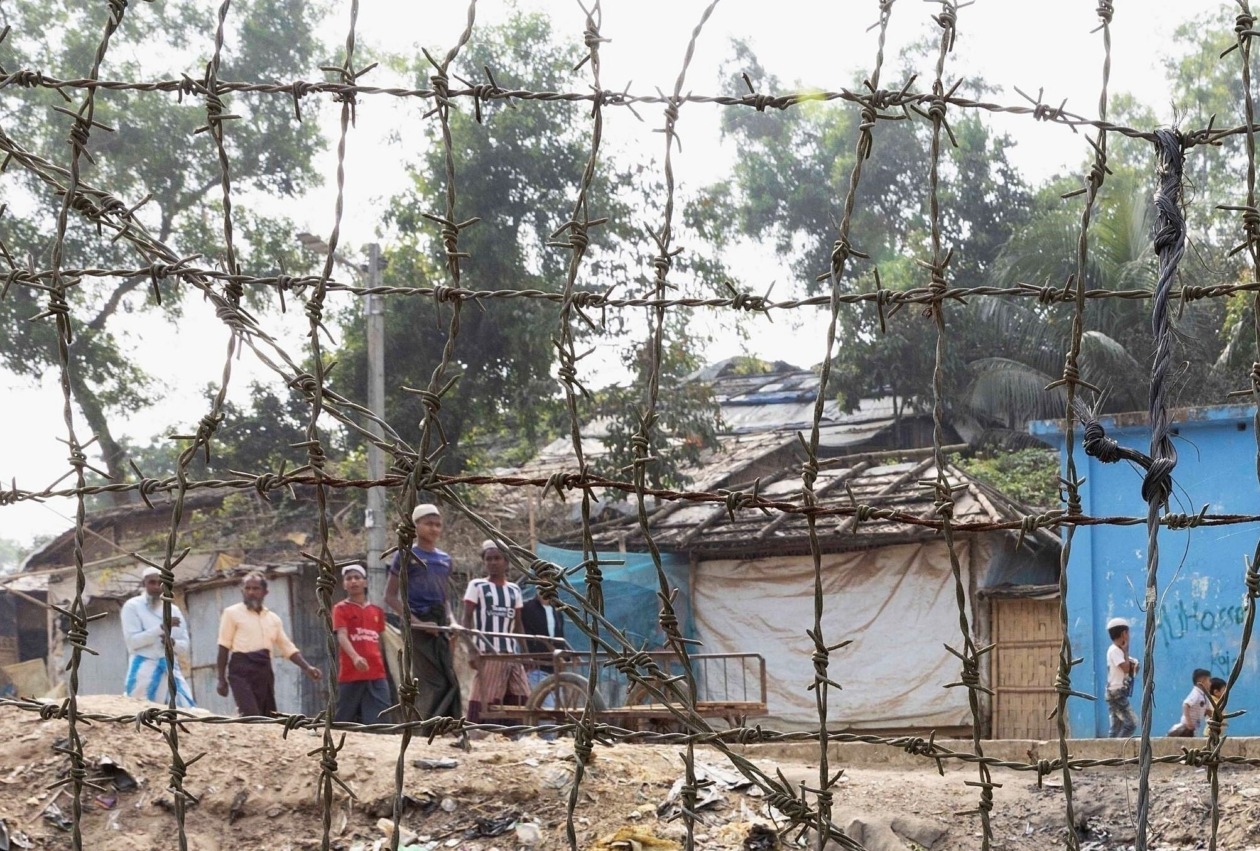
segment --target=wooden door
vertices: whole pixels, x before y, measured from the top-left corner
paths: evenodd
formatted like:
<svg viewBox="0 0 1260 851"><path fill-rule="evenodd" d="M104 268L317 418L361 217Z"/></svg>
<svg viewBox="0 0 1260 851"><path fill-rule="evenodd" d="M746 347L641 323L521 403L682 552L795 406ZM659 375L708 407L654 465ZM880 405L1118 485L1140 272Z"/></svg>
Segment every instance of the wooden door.
<svg viewBox="0 0 1260 851"><path fill-rule="evenodd" d="M991 600L994 648L991 681L994 694L993 730L995 739L1057 739L1056 721L1048 717L1058 704L1054 687L1062 635L1058 599L996 598Z"/></svg>

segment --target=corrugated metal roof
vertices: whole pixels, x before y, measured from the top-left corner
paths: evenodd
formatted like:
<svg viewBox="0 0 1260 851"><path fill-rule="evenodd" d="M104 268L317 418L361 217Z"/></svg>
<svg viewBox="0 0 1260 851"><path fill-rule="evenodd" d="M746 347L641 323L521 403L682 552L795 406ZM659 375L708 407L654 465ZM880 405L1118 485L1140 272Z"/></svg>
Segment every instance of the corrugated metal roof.
<svg viewBox="0 0 1260 851"><path fill-rule="evenodd" d="M684 551L699 555L726 555L799 552L809 550L808 521L803 513L743 508L731 516L725 502L684 503L668 503L652 512L648 520L654 542L664 551ZM925 519L936 518L933 490L922 482L936 480L937 471L931 450L907 451L890 460L857 456L855 460L839 459L837 466L821 469L813 487L819 507L848 507L856 503L882 509L891 509ZM815 524L826 552L861 549L935 537L937 530L898 519L867 519L857 526L852 516L825 516ZM1022 507L985 487L951 464L944 471L949 484L956 486L954 518L962 522L998 522L1012 520L1024 515ZM600 524L594 535L596 546L636 550L646 548L643 531L634 518ZM804 507L799 467L791 467L769 480L762 478L759 495ZM579 538L576 532L549 543L570 545ZM1054 537L1042 532L1042 543L1054 543Z"/></svg>

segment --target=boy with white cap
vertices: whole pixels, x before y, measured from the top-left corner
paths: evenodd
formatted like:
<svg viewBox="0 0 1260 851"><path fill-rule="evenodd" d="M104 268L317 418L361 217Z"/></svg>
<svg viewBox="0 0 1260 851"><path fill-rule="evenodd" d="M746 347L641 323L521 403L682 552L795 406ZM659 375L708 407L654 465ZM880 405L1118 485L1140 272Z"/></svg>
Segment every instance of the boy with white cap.
<svg viewBox="0 0 1260 851"><path fill-rule="evenodd" d="M385 625L385 611L366 600L367 577L364 565L353 563L342 567L343 586L348 598L335 604L332 613L332 621L339 645L338 664L338 696L335 721L371 724L388 722L382 716L390 706L390 695L380 641Z"/></svg>
<svg viewBox="0 0 1260 851"><path fill-rule="evenodd" d="M121 625L129 657L124 689L125 696L157 702L160 690L164 696L162 701L169 701L166 649L168 644L172 645L176 655L189 652L189 639L181 611L172 602L169 628L163 619L161 570L149 565L141 574L142 593L125 601L121 611ZM176 658L174 672L177 708L189 708L195 705L188 685L183 676Z"/></svg>
<svg viewBox="0 0 1260 851"><path fill-rule="evenodd" d="M1138 660L1128 655L1130 624L1125 618L1113 617L1107 623L1107 630L1112 643L1107 652L1108 673L1106 696L1110 720L1110 737L1128 738L1137 728L1137 718L1130 704L1134 676L1138 668Z"/></svg>
<svg viewBox="0 0 1260 851"><path fill-rule="evenodd" d="M412 672L418 682L420 692L417 707L423 718L439 716L458 717L463 713L459 683L454 667L451 645L453 638L436 628L457 624L451 613L447 591L452 569L451 556L436 547L442 528L442 519L437 505L426 503L413 508L412 519L415 529L415 543L406 551L399 550L392 561L385 593L385 601L412 630ZM405 607L400 597L400 575L405 565L407 598Z"/></svg>

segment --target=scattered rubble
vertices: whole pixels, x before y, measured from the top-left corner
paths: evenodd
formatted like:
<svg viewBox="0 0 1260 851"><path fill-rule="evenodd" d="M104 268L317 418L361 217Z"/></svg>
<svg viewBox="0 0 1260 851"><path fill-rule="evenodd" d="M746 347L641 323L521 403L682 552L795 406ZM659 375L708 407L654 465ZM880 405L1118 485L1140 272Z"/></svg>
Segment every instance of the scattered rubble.
<svg viewBox="0 0 1260 851"><path fill-rule="evenodd" d="M574 768L572 742L492 737L473 743L472 751L453 760L445 742L414 741L405 756L406 790L401 800L400 847L406 851L564 849ZM293 851L320 847L318 734L296 731L285 738L280 725L187 725L179 737L184 758L206 754L189 768L183 785L197 800L186 800L186 831L192 851L225 851L242 848ZM869 851L969 851L978 847L977 802L974 767L947 765L943 778L927 763L921 769L845 766L833 798L833 819ZM667 851L684 848L686 832L680 811L684 779L678 746L621 745L597 749L585 772L572 823L579 848L607 851ZM82 817L84 845L98 851L140 851L171 846L175 822L167 744L152 731L127 724L95 724L81 728L88 770ZM64 722L42 722L27 712L1 710L0 740L7 743L0 771L0 849L70 849L71 796L63 782L68 776ZM786 851L814 841L809 831L789 830L762 792L713 751L698 748L695 844L700 851ZM339 774L356 796L338 793L331 823L335 851L382 851L393 834L398 737L350 733L338 755ZM994 849L1033 851L1062 846L1067 826L1061 784L1038 785L1029 774L994 770ZM1096 769L1075 777L1075 830L1086 851L1118 851L1132 847L1136 769ZM1206 773L1157 766L1152 791L1151 847L1164 851L1187 851L1204 846L1210 822ZM1230 766L1221 771L1221 849L1260 849L1260 773ZM798 758L777 760L772 746L748 754L765 772L781 771L792 788L817 787L818 767L800 761L801 749L785 750ZM124 715L137 713L143 705L117 696L80 698L80 711Z"/></svg>

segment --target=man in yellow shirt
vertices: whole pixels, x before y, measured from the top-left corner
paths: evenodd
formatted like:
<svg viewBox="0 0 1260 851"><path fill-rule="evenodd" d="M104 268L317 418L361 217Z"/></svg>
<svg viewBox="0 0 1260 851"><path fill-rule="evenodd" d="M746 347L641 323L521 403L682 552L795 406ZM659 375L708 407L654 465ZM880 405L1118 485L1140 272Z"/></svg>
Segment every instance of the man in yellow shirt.
<svg viewBox="0 0 1260 851"><path fill-rule="evenodd" d="M314 681L321 680L321 671L307 662L285 632L280 617L262 604L267 592L267 580L261 572L251 572L245 577L241 587L243 602L228 607L222 612L218 636L217 693L226 697L230 689L242 716L268 716L277 713L271 657L273 653L289 659Z"/></svg>

